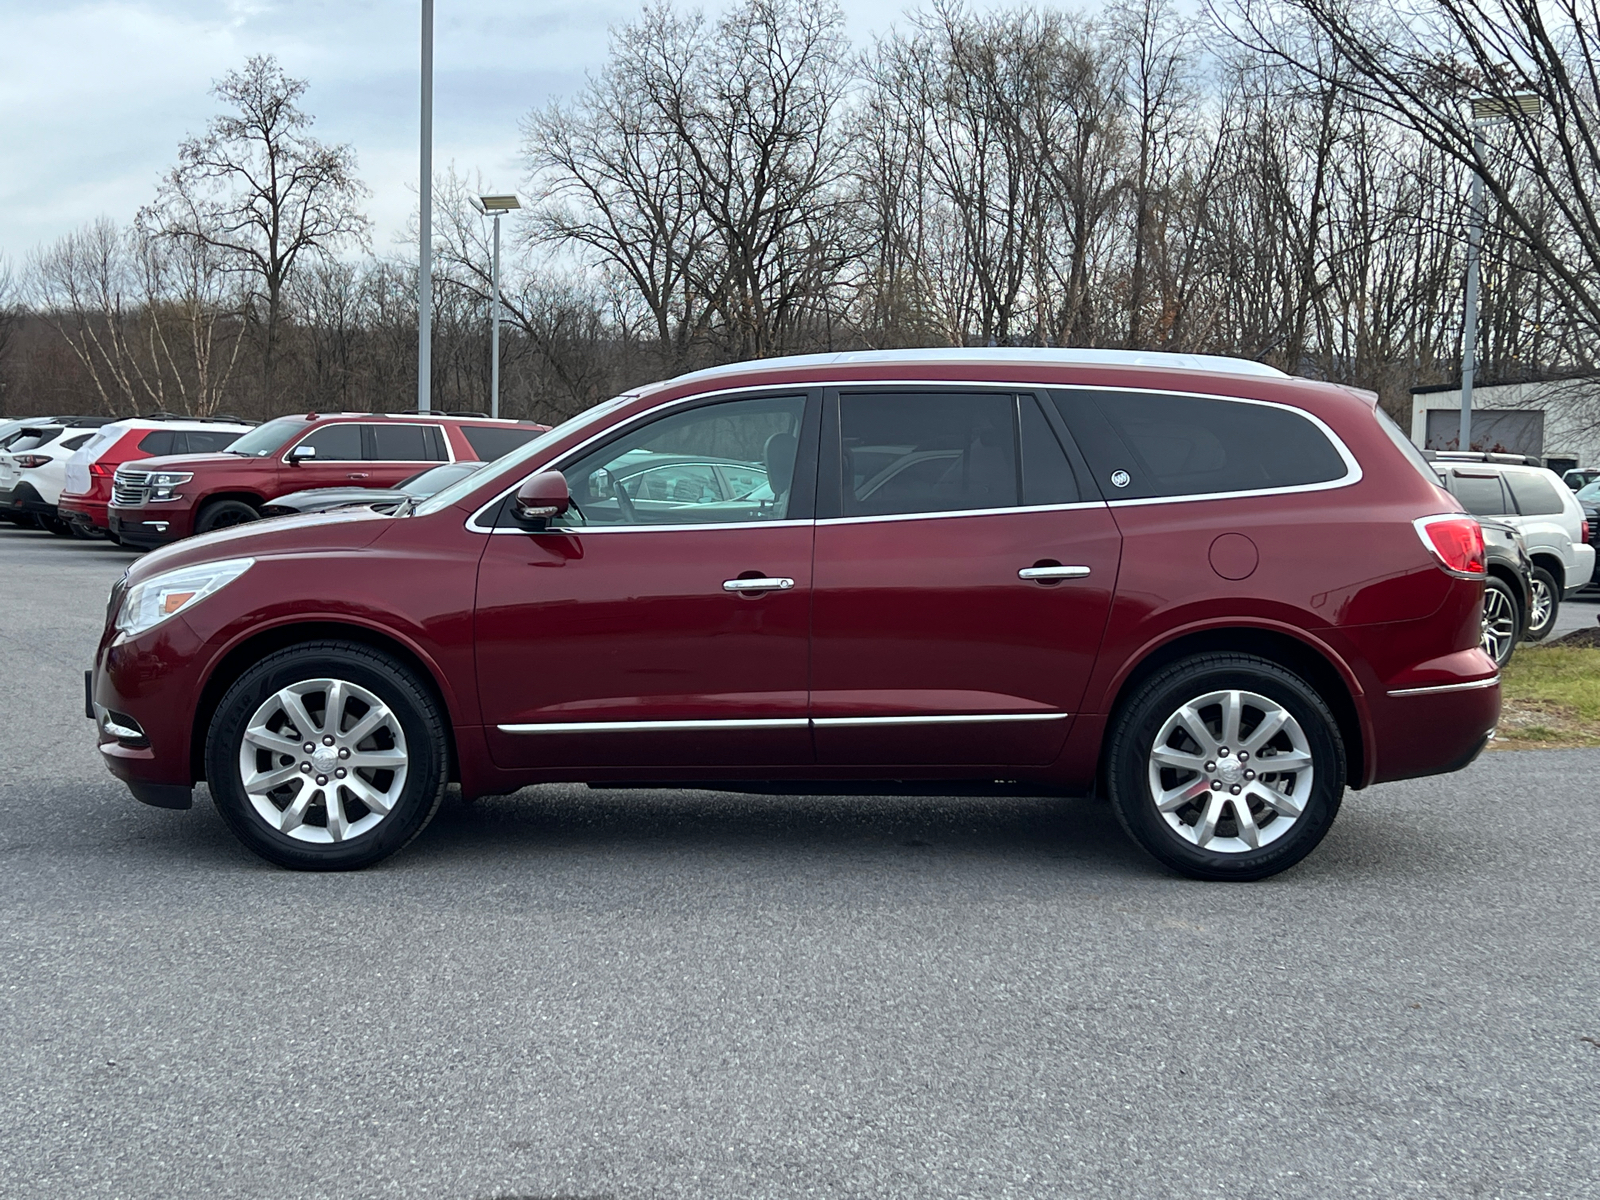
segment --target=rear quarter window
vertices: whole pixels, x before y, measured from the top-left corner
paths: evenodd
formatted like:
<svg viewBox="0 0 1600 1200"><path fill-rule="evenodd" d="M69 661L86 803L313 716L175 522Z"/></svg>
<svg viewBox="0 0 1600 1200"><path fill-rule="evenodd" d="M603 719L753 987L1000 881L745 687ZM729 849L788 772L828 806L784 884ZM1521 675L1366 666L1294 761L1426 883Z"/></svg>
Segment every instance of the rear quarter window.
<svg viewBox="0 0 1600 1200"><path fill-rule="evenodd" d="M1552 482L1544 476L1531 472L1509 471L1504 477L1519 511L1523 516L1548 515L1558 515L1566 511L1563 499Z"/></svg>
<svg viewBox="0 0 1600 1200"><path fill-rule="evenodd" d="M1467 475L1452 471L1448 480L1448 488L1470 514L1477 516L1498 516L1511 514L1513 510L1501 484L1501 478L1498 474Z"/></svg>
<svg viewBox="0 0 1600 1200"><path fill-rule="evenodd" d="M180 452L175 450L176 436L174 431L163 429L153 431L145 435L138 444L138 449L144 454L150 456L165 456Z"/></svg>
<svg viewBox="0 0 1600 1200"><path fill-rule="evenodd" d="M477 456L485 462L490 462L519 448L539 435L539 431L531 429L498 427L464 426L460 430Z"/></svg>
<svg viewBox="0 0 1600 1200"><path fill-rule="evenodd" d="M1291 409L1267 404L1175 394L1132 392L1058 392L1055 399L1091 465L1102 493L1110 500L1223 494L1309 486L1339 481L1350 471L1347 463L1318 424Z"/></svg>

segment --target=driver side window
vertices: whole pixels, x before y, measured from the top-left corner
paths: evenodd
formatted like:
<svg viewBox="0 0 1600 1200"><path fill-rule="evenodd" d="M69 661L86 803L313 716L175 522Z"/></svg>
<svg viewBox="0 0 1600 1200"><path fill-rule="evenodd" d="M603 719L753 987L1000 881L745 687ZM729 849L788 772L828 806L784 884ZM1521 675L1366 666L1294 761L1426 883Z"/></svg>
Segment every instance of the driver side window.
<svg viewBox="0 0 1600 1200"><path fill-rule="evenodd" d="M802 396L722 401L656 419L563 468L574 507L551 526L598 527L760 522L786 519L789 512L806 398Z"/></svg>

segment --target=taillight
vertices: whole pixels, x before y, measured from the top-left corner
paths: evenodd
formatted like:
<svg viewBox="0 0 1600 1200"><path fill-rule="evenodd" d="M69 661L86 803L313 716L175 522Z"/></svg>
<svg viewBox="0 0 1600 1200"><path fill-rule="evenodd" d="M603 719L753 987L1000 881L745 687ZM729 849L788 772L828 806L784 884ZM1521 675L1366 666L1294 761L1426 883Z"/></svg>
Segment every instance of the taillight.
<svg viewBox="0 0 1600 1200"><path fill-rule="evenodd" d="M38 468L51 461L48 456L25 454L13 455L13 461L19 466L26 469Z"/></svg>
<svg viewBox="0 0 1600 1200"><path fill-rule="evenodd" d="M1473 517L1460 514L1445 514L1417 519L1413 524L1420 538L1448 573L1465 578L1483 578L1485 574L1485 547L1481 525Z"/></svg>
<svg viewBox="0 0 1600 1200"><path fill-rule="evenodd" d="M1589 521L1585 518L1581 523L1581 528L1580 541L1586 543L1590 541L1591 529Z"/></svg>
<svg viewBox="0 0 1600 1200"><path fill-rule="evenodd" d="M104 478L111 477L114 473L114 468L103 463L97 461L89 464L88 469L91 475Z"/></svg>

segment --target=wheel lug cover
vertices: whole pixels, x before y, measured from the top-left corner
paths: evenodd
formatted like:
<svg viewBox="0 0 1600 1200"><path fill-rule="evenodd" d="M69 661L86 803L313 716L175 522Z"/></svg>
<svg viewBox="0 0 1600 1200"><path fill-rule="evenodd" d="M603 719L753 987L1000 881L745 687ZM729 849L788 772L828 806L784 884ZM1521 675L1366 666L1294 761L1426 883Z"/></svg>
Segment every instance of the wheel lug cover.
<svg viewBox="0 0 1600 1200"><path fill-rule="evenodd" d="M1218 753L1219 757L1226 758L1229 754L1229 749L1225 746L1219 748Z"/></svg>
<svg viewBox="0 0 1600 1200"><path fill-rule="evenodd" d="M1231 794L1236 795L1240 794L1241 790L1241 786L1236 784L1231 786L1229 790Z"/></svg>
<svg viewBox="0 0 1600 1200"><path fill-rule="evenodd" d="M1255 772L1252 770L1245 770L1245 778L1247 781L1255 779Z"/></svg>
<svg viewBox="0 0 1600 1200"><path fill-rule="evenodd" d="M1208 773L1216 771L1216 763L1213 761L1208 761L1204 764L1204 768Z"/></svg>
<svg viewBox="0 0 1600 1200"><path fill-rule="evenodd" d="M314 743L307 741L303 746L303 750L307 753L311 753L315 748Z"/></svg>
<svg viewBox="0 0 1600 1200"><path fill-rule="evenodd" d="M1238 755L1238 759L1242 762L1248 760L1249 756L1249 752L1241 750Z"/></svg>
<svg viewBox="0 0 1600 1200"><path fill-rule="evenodd" d="M318 786L326 785L328 781L328 777L324 775L318 775L316 779Z"/></svg>
<svg viewBox="0 0 1600 1200"><path fill-rule="evenodd" d="M302 762L300 765L300 770L304 773L310 773L312 769L312 765L308 762Z"/></svg>
<svg viewBox="0 0 1600 1200"><path fill-rule="evenodd" d="M348 759L350 756L350 750L347 748L341 748L339 751L339 758L344 759Z"/></svg>
<svg viewBox="0 0 1600 1200"><path fill-rule="evenodd" d="M1215 780L1210 784L1213 791L1220 791L1223 786L1221 780Z"/></svg>
<svg viewBox="0 0 1600 1200"><path fill-rule="evenodd" d="M342 779L347 776L347 771L342 767L336 769L335 774L336 778Z"/></svg>
<svg viewBox="0 0 1600 1200"><path fill-rule="evenodd" d="M323 744L329 746L333 746L335 739L330 735L325 735L323 739Z"/></svg>

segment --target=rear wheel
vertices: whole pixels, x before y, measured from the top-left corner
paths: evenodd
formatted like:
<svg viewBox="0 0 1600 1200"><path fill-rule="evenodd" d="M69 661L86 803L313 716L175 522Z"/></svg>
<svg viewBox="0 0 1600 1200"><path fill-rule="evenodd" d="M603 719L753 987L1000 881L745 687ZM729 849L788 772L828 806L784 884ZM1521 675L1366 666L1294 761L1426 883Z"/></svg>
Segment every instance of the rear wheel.
<svg viewBox="0 0 1600 1200"><path fill-rule="evenodd" d="M1521 614L1515 594L1507 582L1495 577L1486 579L1482 625L1482 648L1495 662L1497 666L1504 666L1511 658L1516 646Z"/></svg>
<svg viewBox="0 0 1600 1200"><path fill-rule="evenodd" d="M429 689L406 666L371 648L351 643L322 641L274 653L247 671L227 692L213 717L206 745L206 778L217 809L238 837L259 855L283 867L314 870L353 869L371 865L400 849L422 830L437 810L447 782L446 717Z"/></svg>
<svg viewBox="0 0 1600 1200"><path fill-rule="evenodd" d="M1542 566L1535 566L1532 571L1531 588L1531 606L1527 628L1523 635L1528 641L1539 641L1546 637L1554 627L1558 615L1561 598L1561 590L1552 573Z"/></svg>
<svg viewBox="0 0 1600 1200"><path fill-rule="evenodd" d="M196 519L195 533L205 533L257 520L260 515L256 509L244 501L228 500L211 501L202 507Z"/></svg>
<svg viewBox="0 0 1600 1200"><path fill-rule="evenodd" d="M1106 767L1110 797L1125 831L1158 860L1193 879L1254 881L1277 873L1298 862L1321 842L1339 809L1345 785L1344 751L1337 724L1323 699L1304 681L1271 661L1240 654L1211 654L1183 660L1159 672L1132 696L1115 718Z"/></svg>

